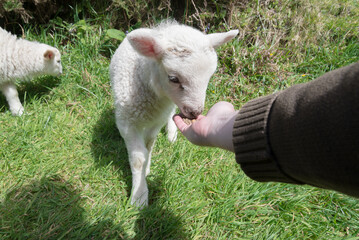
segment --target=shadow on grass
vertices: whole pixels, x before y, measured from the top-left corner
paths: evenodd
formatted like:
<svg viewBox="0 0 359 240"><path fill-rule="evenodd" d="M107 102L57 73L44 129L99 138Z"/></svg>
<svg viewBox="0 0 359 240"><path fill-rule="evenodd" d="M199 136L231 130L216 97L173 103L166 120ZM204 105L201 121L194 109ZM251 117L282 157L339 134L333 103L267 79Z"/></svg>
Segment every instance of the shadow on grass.
<svg viewBox="0 0 359 240"><path fill-rule="evenodd" d="M85 219L85 212L81 205L81 194L68 182L56 175L48 177L44 177L40 180L36 180L27 185L16 187L7 193L4 200L0 202L0 238L3 239L109 239L128 239L120 225L114 225L111 219L102 219L91 223Z"/></svg>
<svg viewBox="0 0 359 240"><path fill-rule="evenodd" d="M151 173L147 180L149 191L149 206L139 211L134 229L136 234L132 239L189 239L184 230L181 217L175 215L171 209L164 207L161 201L157 201L163 193L163 176L151 176ZM100 118L94 127L93 132L92 142L91 146L95 163L98 167L105 167L111 164L119 170L124 178L127 188L128 198L130 197L132 182L131 172L128 160L128 156L125 144L116 126L113 108L108 108L103 111Z"/></svg>
<svg viewBox="0 0 359 240"><path fill-rule="evenodd" d="M51 76L42 76L44 77L40 77L35 80L28 81L24 81L18 84L17 83L17 88L22 105L24 105L24 98L26 98L26 104L31 104L31 102L35 99L48 94L51 90L60 84L60 78L55 77ZM4 95L0 91L0 110L1 112L10 110L9 109L8 104Z"/></svg>
<svg viewBox="0 0 359 240"><path fill-rule="evenodd" d="M98 167L105 167L110 164L114 166L121 174L124 178L127 187L126 189L128 196L126 197L130 197L131 185L132 178L131 177L131 171L130 166L128 160L128 156L126 147L125 143L120 134L117 128L115 121L114 112L113 108L107 108L101 113L101 117L97 122L93 129L93 133L91 145L92 152L94 159L95 165Z"/></svg>
<svg viewBox="0 0 359 240"><path fill-rule="evenodd" d="M120 134L115 123L114 110L113 108L108 108L103 110L100 118L97 122L93 129L93 133L92 142L91 146L95 162L98 166L107 166L108 164L112 164L118 167L125 168L130 172L128 161L128 157L125 143Z"/></svg>
<svg viewBox="0 0 359 240"><path fill-rule="evenodd" d="M140 211L136 221L135 228L134 228L136 235L135 239L191 239L189 233L185 231L184 221L182 216L174 212L167 204L163 204L161 200L156 200L160 198L166 198L162 196L164 191L161 177L156 176L155 181L147 180L150 194L149 206L144 208Z"/></svg>

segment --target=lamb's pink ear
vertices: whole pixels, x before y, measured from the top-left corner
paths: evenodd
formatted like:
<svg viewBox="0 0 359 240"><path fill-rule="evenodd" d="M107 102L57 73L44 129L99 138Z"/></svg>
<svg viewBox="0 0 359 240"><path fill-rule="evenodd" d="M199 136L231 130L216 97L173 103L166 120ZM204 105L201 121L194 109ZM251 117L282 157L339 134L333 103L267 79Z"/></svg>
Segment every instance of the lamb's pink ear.
<svg viewBox="0 0 359 240"><path fill-rule="evenodd" d="M44 54L44 58L47 60L52 60L53 59L55 55L53 51L51 50L46 50L46 52Z"/></svg>
<svg viewBox="0 0 359 240"><path fill-rule="evenodd" d="M236 37L239 31L237 30L233 30L223 33L214 33L207 35L211 43L212 47L216 48L225 43L226 43L231 40L235 37Z"/></svg>
<svg viewBox="0 0 359 240"><path fill-rule="evenodd" d="M138 29L133 31L127 35L127 38L130 43L135 50L142 55L156 59L160 59L161 58L164 51L162 46L160 40L155 37L153 33L153 30L149 29L141 28L143 29Z"/></svg>

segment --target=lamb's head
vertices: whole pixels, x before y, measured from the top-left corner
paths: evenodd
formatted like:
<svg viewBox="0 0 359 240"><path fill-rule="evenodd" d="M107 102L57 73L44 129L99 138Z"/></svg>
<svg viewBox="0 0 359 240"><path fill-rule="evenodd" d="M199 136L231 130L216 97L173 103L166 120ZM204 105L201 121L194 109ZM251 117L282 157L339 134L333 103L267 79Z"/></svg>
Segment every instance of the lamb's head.
<svg viewBox="0 0 359 240"><path fill-rule="evenodd" d="M44 44L42 48L41 49L41 57L43 61L43 73L55 76L61 75L62 73L61 55L59 51L55 48Z"/></svg>
<svg viewBox="0 0 359 240"><path fill-rule="evenodd" d="M179 108L183 115L189 118L195 118L201 114L204 108L204 105L208 83L217 66L217 56L215 48L231 40L238 34L238 29L224 33L217 33L207 35L191 27L175 24L170 25L153 29L140 29L132 31L128 36L128 40L136 51L152 60L153 65L152 76L150 81L157 94L166 96L174 102Z"/></svg>

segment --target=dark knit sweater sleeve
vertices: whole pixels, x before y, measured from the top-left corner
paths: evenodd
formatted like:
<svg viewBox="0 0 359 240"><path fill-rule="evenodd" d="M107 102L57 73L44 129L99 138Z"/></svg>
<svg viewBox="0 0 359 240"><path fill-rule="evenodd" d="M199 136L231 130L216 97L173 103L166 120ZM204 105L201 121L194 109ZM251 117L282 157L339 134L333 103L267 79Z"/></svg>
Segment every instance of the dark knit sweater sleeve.
<svg viewBox="0 0 359 240"><path fill-rule="evenodd" d="M295 85L281 92L253 100L245 104L239 112L233 125L233 141L236 160L241 166L242 170L251 178L258 181L271 181L304 184L335 190L354 196L359 197L359 62L348 66L332 71L308 83Z"/></svg>
<svg viewBox="0 0 359 240"><path fill-rule="evenodd" d="M267 124L271 108L279 93L271 95L253 100L244 105L239 112L233 127L233 144L234 142L236 160L241 166L242 170L252 179L258 181L273 181L293 183L300 183L283 173L275 160L270 146L267 132L268 130Z"/></svg>

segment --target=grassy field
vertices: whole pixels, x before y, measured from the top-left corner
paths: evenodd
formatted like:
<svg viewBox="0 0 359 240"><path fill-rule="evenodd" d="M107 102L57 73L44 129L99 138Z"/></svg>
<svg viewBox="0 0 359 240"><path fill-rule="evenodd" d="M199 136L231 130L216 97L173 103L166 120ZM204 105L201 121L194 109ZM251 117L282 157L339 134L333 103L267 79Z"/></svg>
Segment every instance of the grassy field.
<svg viewBox="0 0 359 240"><path fill-rule="evenodd" d="M257 183L246 177L234 160L234 155L222 150L193 146L180 135L174 144L168 143L164 130L160 134L153 151L151 173L148 178L150 206L139 210L130 205L131 175L124 143L115 125L108 71L110 58L118 43L105 34L110 24L106 21L84 21L79 17L72 23L60 23L59 19L45 26L24 26L27 39L36 40L57 46L63 54L64 73L59 79L47 76L17 84L27 114L21 117L11 117L5 98L0 95L0 239L359 239L359 200L334 192L306 186L272 183ZM206 111L216 102L221 100L230 101L238 108L250 99L284 89L294 84L310 81L327 71L359 61L358 21L359 17L359 6L357 1L306 1L283 1L298 4L297 8L286 8L285 4L265 8L250 9L233 15L233 25L241 30L240 37L218 50L220 60L218 70L210 82L207 93ZM261 29L248 27L253 21L257 21ZM223 25L210 31L223 31ZM313 8L307 7L314 2L318 3Z"/></svg>

